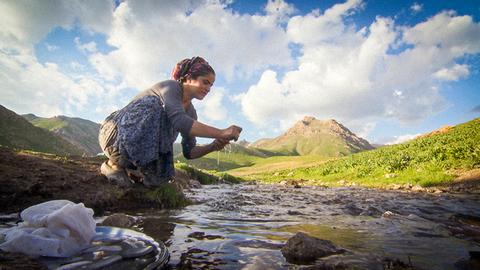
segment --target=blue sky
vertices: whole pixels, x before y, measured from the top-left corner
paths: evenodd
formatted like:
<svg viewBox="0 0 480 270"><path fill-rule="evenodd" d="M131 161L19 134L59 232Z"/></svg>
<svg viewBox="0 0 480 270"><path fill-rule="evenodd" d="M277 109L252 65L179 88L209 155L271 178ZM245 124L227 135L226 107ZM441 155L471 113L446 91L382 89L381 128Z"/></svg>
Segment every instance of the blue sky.
<svg viewBox="0 0 480 270"><path fill-rule="evenodd" d="M308 114L320 119L336 119L356 133L373 143L395 143L446 125L454 125L480 116L480 1L396 1L390 0L304 1L179 1L5 1L0 4L0 78L1 104L18 113L33 113L47 118L59 114L100 122L111 112L127 104L136 93L161 80L169 79L171 69L178 60L196 55L204 56L217 71L217 80L210 94L202 102L194 101L201 121L223 129L233 123L243 127L242 139L253 141L261 138L277 136Z"/></svg>

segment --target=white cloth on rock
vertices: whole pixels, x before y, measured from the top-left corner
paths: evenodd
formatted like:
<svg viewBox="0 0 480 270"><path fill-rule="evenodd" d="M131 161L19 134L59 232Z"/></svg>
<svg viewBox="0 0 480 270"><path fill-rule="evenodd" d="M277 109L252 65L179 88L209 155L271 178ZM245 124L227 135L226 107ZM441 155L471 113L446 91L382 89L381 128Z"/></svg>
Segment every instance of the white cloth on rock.
<svg viewBox="0 0 480 270"><path fill-rule="evenodd" d="M5 242L0 245L0 249L11 252L18 252L34 256L70 257L89 245L96 232L95 231L96 224L93 218L93 210L85 207L83 203L76 204L67 200L54 200L32 206L22 211L20 215L23 220L18 226L6 229L0 232L4 237Z"/></svg>

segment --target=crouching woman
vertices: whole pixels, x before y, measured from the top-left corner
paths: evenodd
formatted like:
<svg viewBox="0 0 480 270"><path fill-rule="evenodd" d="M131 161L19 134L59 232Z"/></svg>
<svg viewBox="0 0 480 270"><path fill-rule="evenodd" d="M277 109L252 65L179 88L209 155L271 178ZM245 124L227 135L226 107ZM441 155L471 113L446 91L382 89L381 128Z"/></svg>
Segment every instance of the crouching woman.
<svg viewBox="0 0 480 270"><path fill-rule="evenodd" d="M99 143L108 160L101 165L101 173L111 181L122 187L129 187L134 183L127 174L126 169L139 171L142 176L142 183L147 186L156 186L169 181L174 177L173 145L179 133L183 136L181 143L184 157L188 159L195 159L214 151L221 150L231 140L237 140L242 129L234 125L224 129L215 128L197 121L196 111L191 101L195 99L202 100L209 92L215 80L215 71L201 56L179 61L172 71L172 80L163 81L140 93L125 107L109 115L101 125L99 136ZM196 145L196 137L215 138L212 143L205 145Z"/></svg>

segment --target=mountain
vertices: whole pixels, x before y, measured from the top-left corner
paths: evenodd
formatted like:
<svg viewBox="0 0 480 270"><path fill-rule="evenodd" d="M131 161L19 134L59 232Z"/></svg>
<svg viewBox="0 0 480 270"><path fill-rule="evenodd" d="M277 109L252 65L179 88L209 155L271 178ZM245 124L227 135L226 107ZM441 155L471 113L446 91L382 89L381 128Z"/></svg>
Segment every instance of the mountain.
<svg viewBox="0 0 480 270"><path fill-rule="evenodd" d="M327 120L318 120L311 116L307 116L295 124L282 135L273 139L262 139L255 142L250 146L260 149L263 149L276 152L280 152L286 155L318 155L328 157L334 157L343 156L362 151L374 149L369 142L357 136L344 126L333 119Z"/></svg>
<svg viewBox="0 0 480 270"><path fill-rule="evenodd" d="M81 155L83 151L59 136L52 133L47 130L34 126L23 117L8 109L0 105L0 144L9 147L36 151L61 155L69 155L67 154Z"/></svg>
<svg viewBox="0 0 480 270"><path fill-rule="evenodd" d="M35 126L46 129L52 132L66 140L80 149L87 155L93 156L102 152L98 142L98 137L100 126L100 124L87 120L79 118L72 118L64 116L58 116L47 118L38 117L32 114L21 115Z"/></svg>
<svg viewBox="0 0 480 270"><path fill-rule="evenodd" d="M444 187L448 185L455 186L455 193L463 190L473 194L478 192L480 181L480 117L465 123L431 132L426 136L419 137L400 144L386 145L374 150L357 153L343 157L324 160L315 164L305 164L308 158L316 158L316 156L303 156L281 157L290 159L297 158L300 162L287 167L284 162L271 158L265 159L259 164L246 168L237 169L226 172L234 176L273 183L289 179L304 181L317 185L337 186L342 185L357 185L373 187L387 187L393 185L394 189L411 189L416 186L427 187Z"/></svg>

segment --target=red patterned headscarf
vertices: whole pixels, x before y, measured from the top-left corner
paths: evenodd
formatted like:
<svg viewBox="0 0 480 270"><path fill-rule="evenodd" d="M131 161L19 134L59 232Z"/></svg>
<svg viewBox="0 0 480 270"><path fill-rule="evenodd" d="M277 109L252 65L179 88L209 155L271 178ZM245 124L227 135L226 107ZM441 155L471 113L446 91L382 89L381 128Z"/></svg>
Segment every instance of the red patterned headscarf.
<svg viewBox="0 0 480 270"><path fill-rule="evenodd" d="M197 56L190 59L185 59L177 63L175 67L173 68L171 76L175 80L182 82L190 78L195 80L199 76L204 76L210 73L216 73L206 60L201 57Z"/></svg>

